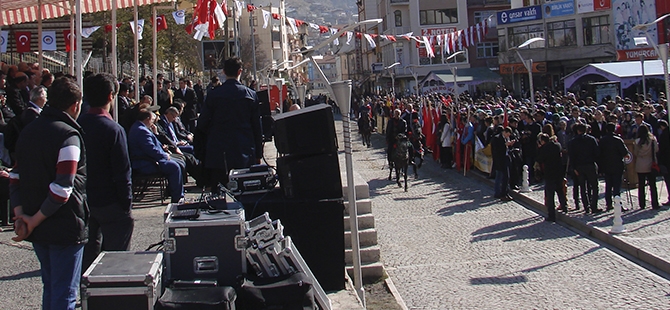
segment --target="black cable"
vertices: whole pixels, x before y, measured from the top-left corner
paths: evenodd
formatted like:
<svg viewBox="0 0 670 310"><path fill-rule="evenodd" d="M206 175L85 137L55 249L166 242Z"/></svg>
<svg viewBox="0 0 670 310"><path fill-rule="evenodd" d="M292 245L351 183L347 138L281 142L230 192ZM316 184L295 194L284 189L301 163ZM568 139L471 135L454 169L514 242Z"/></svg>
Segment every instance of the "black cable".
<svg viewBox="0 0 670 310"><path fill-rule="evenodd" d="M153 244L148 247L145 251L149 251L153 248L160 245L161 247L164 243L164 241L159 241L161 242L155 243Z"/></svg>

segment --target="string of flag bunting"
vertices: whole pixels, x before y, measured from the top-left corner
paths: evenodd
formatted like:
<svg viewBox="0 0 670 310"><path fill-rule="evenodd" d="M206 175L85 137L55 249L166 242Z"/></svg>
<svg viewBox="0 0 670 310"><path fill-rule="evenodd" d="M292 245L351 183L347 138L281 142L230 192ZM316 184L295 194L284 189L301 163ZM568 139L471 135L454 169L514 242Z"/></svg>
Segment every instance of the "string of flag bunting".
<svg viewBox="0 0 670 310"><path fill-rule="evenodd" d="M343 34L342 38L346 45L350 45L353 38L360 40L365 39L371 48L376 48L376 39L396 42L401 39L416 42L416 48L424 48L427 56L433 58L438 47L447 55L474 46L486 36L490 27L492 15L476 24L461 30L454 30L446 34L414 36L412 32L399 35L383 35L349 31ZM216 0L198 0L193 13L192 21L186 26L185 10L172 12L176 25L185 25L185 31L197 40L201 40L206 36L211 39L215 38L215 30L224 28L226 19L231 16L226 0L220 3ZM306 25L322 34L329 33L334 36L340 29L320 25L289 17L284 18L290 34L297 34L301 26ZM22 53L30 51L31 33L26 31L15 31L16 51ZM272 13L256 6L248 4L245 9L250 13L260 10L263 18L263 29L268 28L270 19L281 20L282 16L276 13ZM44 30L42 33L43 51L56 51L56 31ZM107 32L112 32L112 24L102 26L95 26L82 29L82 37L87 38L100 28ZM2 30L0 34L0 52L6 53L9 31ZM155 22L157 31L166 30L168 26L165 15L158 15ZM234 0L234 12L237 20L241 17L244 6L243 2ZM70 46L70 30L64 30L62 34L65 42L66 52L77 49ZM142 39L145 19L139 19L138 24L138 38ZM133 33L135 33L135 22L131 21L129 24ZM332 44L341 45L338 37ZM117 23L115 28L119 29L124 23Z"/></svg>

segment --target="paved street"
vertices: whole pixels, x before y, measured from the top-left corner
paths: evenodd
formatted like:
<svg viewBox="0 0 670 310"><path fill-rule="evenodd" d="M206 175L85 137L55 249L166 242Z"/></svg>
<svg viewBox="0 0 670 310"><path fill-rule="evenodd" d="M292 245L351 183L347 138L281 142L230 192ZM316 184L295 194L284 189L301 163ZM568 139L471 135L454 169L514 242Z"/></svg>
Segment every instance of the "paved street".
<svg viewBox="0 0 670 310"><path fill-rule="evenodd" d="M637 309L666 309L670 307L670 282L630 262L601 245L561 225L545 223L540 215L515 202L502 203L492 198L493 191L490 185L452 170L443 170L431 159L419 170L419 180L410 179L409 192L405 192L387 179L388 171L385 167L382 135L373 135L373 148L364 148L357 137L354 154L356 171L369 181L383 263L409 309L520 309L608 309L612 308Z"/></svg>

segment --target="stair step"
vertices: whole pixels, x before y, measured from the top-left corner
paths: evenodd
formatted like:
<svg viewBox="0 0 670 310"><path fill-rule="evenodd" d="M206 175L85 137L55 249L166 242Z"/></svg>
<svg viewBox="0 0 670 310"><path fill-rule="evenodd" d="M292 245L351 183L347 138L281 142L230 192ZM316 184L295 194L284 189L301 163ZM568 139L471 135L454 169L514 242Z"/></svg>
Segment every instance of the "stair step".
<svg viewBox="0 0 670 310"><path fill-rule="evenodd" d="M358 221L358 226L359 230L363 229L374 228L375 226L375 219L373 214L363 214L365 215L360 215L357 217ZM344 227L345 231L349 231L350 229L350 217L345 215L344 220Z"/></svg>
<svg viewBox="0 0 670 310"><path fill-rule="evenodd" d="M372 203L370 199L368 198L364 198L366 199L357 199L356 202L357 211L358 215L366 214L371 213ZM347 200L345 196L344 206L345 208L344 214L347 215L349 214L349 205Z"/></svg>
<svg viewBox="0 0 670 310"><path fill-rule="evenodd" d="M358 173L354 172L354 180L356 197L357 201L359 199L370 198L369 189L368 183L361 177ZM348 197L348 188L346 170L342 164L341 171L341 176L343 192L344 198Z"/></svg>
<svg viewBox="0 0 670 310"><path fill-rule="evenodd" d="M375 282L384 276L384 268L382 263L376 262L378 263L361 264L361 271L364 283L373 283ZM354 280L353 271L353 266L346 265L346 270L350 278Z"/></svg>
<svg viewBox="0 0 670 310"><path fill-rule="evenodd" d="M363 264L367 263L371 263L380 262L380 247L377 245L374 246L364 247L360 249L360 257ZM353 260L352 257L352 251L348 245L345 250L345 261L347 265L352 265Z"/></svg>
<svg viewBox="0 0 670 310"><path fill-rule="evenodd" d="M377 245L377 231L373 227L368 229L363 229L359 230L359 243L361 247L365 247L370 246ZM351 232L345 230L345 244L351 244Z"/></svg>

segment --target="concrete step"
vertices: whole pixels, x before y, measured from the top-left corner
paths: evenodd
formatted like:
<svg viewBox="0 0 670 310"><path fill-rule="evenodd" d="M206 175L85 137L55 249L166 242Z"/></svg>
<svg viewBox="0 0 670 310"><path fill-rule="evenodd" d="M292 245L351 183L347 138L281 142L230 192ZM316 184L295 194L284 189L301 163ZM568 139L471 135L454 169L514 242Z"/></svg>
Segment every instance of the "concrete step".
<svg viewBox="0 0 670 310"><path fill-rule="evenodd" d="M373 227L368 229L363 229L359 230L359 243L361 247L365 247L370 246L377 245L377 232ZM351 232L345 230L345 244L351 244Z"/></svg>
<svg viewBox="0 0 670 310"><path fill-rule="evenodd" d="M367 183L358 173L354 172L354 180L356 196L356 199L364 199L370 197L369 188ZM340 163L341 164L340 168L342 185L343 189L343 195L345 198L348 197L348 190L346 170L342 160Z"/></svg>
<svg viewBox="0 0 670 310"><path fill-rule="evenodd" d="M356 202L357 211L358 215L366 214L371 213L372 204L370 199L368 198L364 198L366 199L357 199ZM349 205L347 200L345 196L345 200L344 203L345 209L344 214L347 215L349 214Z"/></svg>
<svg viewBox="0 0 670 310"><path fill-rule="evenodd" d="M376 262L377 263L361 264L361 271L363 279L363 283L373 283L380 279L384 276L384 268L382 263ZM350 278L354 280L353 271L353 266L346 265L346 270Z"/></svg>
<svg viewBox="0 0 670 310"><path fill-rule="evenodd" d="M377 245L373 246L365 247L360 248L360 256L362 264L380 262L380 247ZM350 249L350 245L345 245L345 261L347 265L352 265L353 260L352 259L352 250Z"/></svg>
<svg viewBox="0 0 670 310"><path fill-rule="evenodd" d="M357 217L358 221L358 227L360 231L362 229L375 228L375 219L373 214L364 214ZM350 217L345 215L344 220L344 227L345 231L350 231Z"/></svg>

